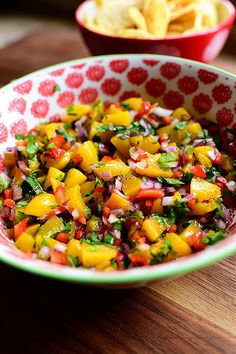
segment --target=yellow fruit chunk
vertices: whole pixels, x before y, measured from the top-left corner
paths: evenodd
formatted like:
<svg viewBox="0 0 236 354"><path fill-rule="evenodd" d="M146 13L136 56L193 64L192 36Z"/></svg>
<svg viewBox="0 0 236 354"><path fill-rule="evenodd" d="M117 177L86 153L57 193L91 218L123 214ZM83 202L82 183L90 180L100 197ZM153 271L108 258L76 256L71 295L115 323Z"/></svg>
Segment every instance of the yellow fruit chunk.
<svg viewBox="0 0 236 354"><path fill-rule="evenodd" d="M87 105L83 105L77 104L79 105L71 105L67 107L67 114L63 121L67 123L72 123L76 120L80 119L82 116L86 115L91 111L91 107Z"/></svg>
<svg viewBox="0 0 236 354"><path fill-rule="evenodd" d="M107 200L106 205L108 208L113 209L121 209L126 210L124 211L130 210L131 206L130 202L124 198L115 193L112 193L110 198Z"/></svg>
<svg viewBox="0 0 236 354"><path fill-rule="evenodd" d="M201 146L194 148L194 153L197 159L203 166L208 167L212 167L212 163L210 157L209 159L208 153L209 151L213 151L214 149L213 147L209 146Z"/></svg>
<svg viewBox="0 0 236 354"><path fill-rule="evenodd" d="M154 155L149 154L147 159L145 159L141 160L141 164L140 164L135 168L135 172L141 175L147 176L150 177L156 177L161 176L167 178L171 178L173 175L173 173L171 169L167 170L162 170L159 166L157 161L160 154ZM144 168L142 165L143 162ZM144 165L148 164L147 165L147 166Z"/></svg>
<svg viewBox="0 0 236 354"><path fill-rule="evenodd" d="M33 198L26 207L25 211L25 214L34 216L39 217L52 211L57 205L54 195L47 193L41 193Z"/></svg>
<svg viewBox="0 0 236 354"><path fill-rule="evenodd" d="M156 241L159 237L167 228L167 227L164 223L156 221L154 218L148 218L143 222L142 229L145 233L146 237L152 242Z"/></svg>
<svg viewBox="0 0 236 354"><path fill-rule="evenodd" d="M77 169L73 168L68 171L65 181L65 188L72 187L77 184L80 184L86 181L87 179L87 177L80 171Z"/></svg>
<svg viewBox="0 0 236 354"><path fill-rule="evenodd" d="M156 212L160 214L163 214L163 212L162 199L160 198L158 198L154 200L152 208L152 213Z"/></svg>
<svg viewBox="0 0 236 354"><path fill-rule="evenodd" d="M117 114L123 111L122 110L122 109L115 104L111 104L108 109L107 114Z"/></svg>
<svg viewBox="0 0 236 354"><path fill-rule="evenodd" d="M72 239L72 241L71 239L67 245L67 254L70 256L78 257L80 261L81 259L81 247L82 249L80 241L76 240L77 239Z"/></svg>
<svg viewBox="0 0 236 354"><path fill-rule="evenodd" d="M108 125L110 124L122 126L129 126L131 123L131 119L130 115L128 111L123 111L125 112L122 112L114 114L109 114L104 117L102 121L103 124Z"/></svg>
<svg viewBox="0 0 236 354"><path fill-rule="evenodd" d="M216 201L212 200L211 200L207 202L203 202L197 203L192 211L193 215L203 215L208 213L211 212L217 208L218 204Z"/></svg>
<svg viewBox="0 0 236 354"><path fill-rule="evenodd" d="M158 141L155 139L153 135L149 135L149 136L143 138L143 140L138 144L139 148L143 150L152 154L154 154L160 149L160 145Z"/></svg>
<svg viewBox="0 0 236 354"><path fill-rule="evenodd" d="M64 229L64 225L62 221L59 217L55 216L50 218L40 227L40 228L38 231L36 236L40 236L46 238L47 238L58 232L62 231Z"/></svg>
<svg viewBox="0 0 236 354"><path fill-rule="evenodd" d="M106 142L110 140L113 135L113 133L109 131L102 131L102 128L103 124L96 121L94 122L93 122L90 128L89 135L89 140L92 140L97 137L101 139L101 142Z"/></svg>
<svg viewBox="0 0 236 354"><path fill-rule="evenodd" d="M179 108L178 108L172 113L173 117L174 117L182 121L186 121L190 120L191 116L187 110L185 108L181 107Z"/></svg>
<svg viewBox="0 0 236 354"><path fill-rule="evenodd" d="M123 181L122 191L123 191L126 196L132 196L136 195L140 188L142 182L141 179L138 178L134 176L130 173L128 173Z"/></svg>
<svg viewBox="0 0 236 354"><path fill-rule="evenodd" d="M141 109L142 104L143 100L140 98L133 97L128 99L127 99L121 103L127 104L132 110L133 110L137 111Z"/></svg>
<svg viewBox="0 0 236 354"><path fill-rule="evenodd" d="M87 173L93 172L92 171L91 165L96 164L98 161L97 149L95 147L94 143L90 141L87 141L82 144L81 144L77 150L78 154L83 158L82 162L80 164L81 168Z"/></svg>
<svg viewBox="0 0 236 354"><path fill-rule="evenodd" d="M55 193L58 187L63 185L64 184L60 181L54 178L51 178L51 182L53 191Z"/></svg>
<svg viewBox="0 0 236 354"><path fill-rule="evenodd" d="M164 239L167 240L169 240L173 248L172 254L169 255L167 259L169 260L180 257L186 256L191 254L192 252L192 251L189 245L178 235L174 233L167 233Z"/></svg>
<svg viewBox="0 0 236 354"><path fill-rule="evenodd" d="M36 251L38 252L43 245L47 246L48 247L52 250L54 250L55 245L61 244L59 245L65 245L64 243L60 242L55 239L48 237L49 238L45 238L40 235L36 235L36 240L35 238L36 246Z"/></svg>
<svg viewBox="0 0 236 354"><path fill-rule="evenodd" d="M81 189L80 191L84 201L86 203L91 199L94 197L94 192L96 184L96 181L87 181L81 185ZM87 195L86 197L84 196Z"/></svg>
<svg viewBox="0 0 236 354"><path fill-rule="evenodd" d="M85 231L87 232L98 231L100 227L101 223L101 219L97 218L99 217L93 216L88 220L88 221L86 225L86 227Z"/></svg>
<svg viewBox="0 0 236 354"><path fill-rule="evenodd" d="M85 204L80 192L80 187L78 184L74 186L69 188L66 188L65 199L67 201L69 201L69 209L72 210L78 210L80 214L84 215L84 216L88 217L88 212Z"/></svg>
<svg viewBox="0 0 236 354"><path fill-rule="evenodd" d="M56 168L52 167L50 167L48 171L48 173L43 185L44 189L48 189L52 184L51 179L54 178L60 181L64 178L65 174L65 173L61 171Z"/></svg>
<svg viewBox="0 0 236 354"><path fill-rule="evenodd" d="M196 233L201 231L201 229L195 224L193 223L191 224L182 231L179 235L182 239L186 241L188 237L193 235L196 234Z"/></svg>
<svg viewBox="0 0 236 354"><path fill-rule="evenodd" d="M83 242L81 248L81 261L83 266L88 267L93 267L97 266L102 263L109 261L117 256L117 249L114 247L102 245L91 245L85 242Z"/></svg>
<svg viewBox="0 0 236 354"><path fill-rule="evenodd" d="M126 165L126 164L119 160L111 160L109 161L103 165L95 169L95 173L102 179L107 181L111 179L116 176L126 176L130 171L130 167Z"/></svg>
<svg viewBox="0 0 236 354"><path fill-rule="evenodd" d="M32 225L26 228L25 232L28 234L29 234L33 236L35 236L40 226L40 224L36 224Z"/></svg>
<svg viewBox="0 0 236 354"><path fill-rule="evenodd" d="M129 157L130 140L129 138L125 139L122 139L118 136L120 135L115 135L115 136L111 138L111 142L117 149L118 150L127 158Z"/></svg>
<svg viewBox="0 0 236 354"><path fill-rule="evenodd" d="M190 193L192 193L196 194L196 195L198 202L208 201L212 199L217 200L221 195L221 189L216 185L212 183L208 182L201 178L199 178L193 177L190 186Z"/></svg>
<svg viewBox="0 0 236 354"><path fill-rule="evenodd" d="M63 123L57 123L53 122L55 123L50 123L45 125L42 130L42 134L46 135L49 140L52 138L55 133L56 130L61 128L63 125Z"/></svg>
<svg viewBox="0 0 236 354"><path fill-rule="evenodd" d="M15 243L16 247L20 249L21 251L26 252L32 252L34 248L35 241L32 235L29 234L25 232L23 232L17 239Z"/></svg>
<svg viewBox="0 0 236 354"><path fill-rule="evenodd" d="M46 167L48 168L53 167L59 170L60 170L64 169L69 162L70 162L71 156L70 152L65 152L63 156L62 157L58 159L46 158Z"/></svg>

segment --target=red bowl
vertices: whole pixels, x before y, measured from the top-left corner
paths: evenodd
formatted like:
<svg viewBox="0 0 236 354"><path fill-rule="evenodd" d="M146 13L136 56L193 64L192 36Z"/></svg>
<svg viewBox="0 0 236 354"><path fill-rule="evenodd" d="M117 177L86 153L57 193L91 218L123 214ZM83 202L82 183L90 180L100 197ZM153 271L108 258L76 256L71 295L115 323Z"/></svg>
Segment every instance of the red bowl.
<svg viewBox="0 0 236 354"><path fill-rule="evenodd" d="M227 39L235 18L235 8L229 0L221 0L220 8L220 12L223 19L220 24L208 30L194 34L174 36L162 39L148 39L124 38L113 35L108 35L94 31L86 27L83 22L84 13L94 14L96 10L95 7L94 0L86 0L76 9L75 18L87 46L94 55L107 54L134 53L144 53L168 55L186 58L203 62L208 63L215 59L223 47Z"/></svg>

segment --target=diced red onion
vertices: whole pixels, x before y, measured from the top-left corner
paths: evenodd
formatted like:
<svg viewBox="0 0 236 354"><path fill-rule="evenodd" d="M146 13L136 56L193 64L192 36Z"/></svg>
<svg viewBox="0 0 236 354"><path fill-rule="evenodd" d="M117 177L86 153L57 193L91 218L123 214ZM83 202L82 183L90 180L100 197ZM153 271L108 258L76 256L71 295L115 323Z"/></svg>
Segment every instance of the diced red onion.
<svg viewBox="0 0 236 354"><path fill-rule="evenodd" d="M182 201L187 202L193 199L194 197L195 199L195 194L193 193L189 194L187 194L187 195L183 197L185 198L182 198Z"/></svg>
<svg viewBox="0 0 236 354"><path fill-rule="evenodd" d="M143 136L146 136L150 134L150 128L147 124L144 119L142 119L139 121L140 125L146 130L143 132L141 132L142 137Z"/></svg>
<svg viewBox="0 0 236 354"><path fill-rule="evenodd" d="M113 223L117 222L119 220L114 214L110 213L108 220L108 222L112 224Z"/></svg>
<svg viewBox="0 0 236 354"><path fill-rule="evenodd" d="M183 188L181 188L177 191L179 192L181 196L185 196L187 193L185 189Z"/></svg>
<svg viewBox="0 0 236 354"><path fill-rule="evenodd" d="M216 159L216 155L215 150L210 150L212 151L208 151L207 154L209 158L213 161Z"/></svg>
<svg viewBox="0 0 236 354"><path fill-rule="evenodd" d="M98 143L98 148L100 153L104 154L108 154L107 155L111 152L110 151L109 147L104 144L100 143L99 145Z"/></svg>
<svg viewBox="0 0 236 354"><path fill-rule="evenodd" d="M19 162L18 160L18 165L19 167L22 171L23 172L27 175L30 173L30 169L28 167L25 162L20 160Z"/></svg>
<svg viewBox="0 0 236 354"><path fill-rule="evenodd" d="M16 201L22 199L22 188L21 188L18 186L14 184L13 185L13 200Z"/></svg>
<svg viewBox="0 0 236 354"><path fill-rule="evenodd" d="M76 209L74 209L71 214L74 220L76 220L79 216L80 214L78 210Z"/></svg>
<svg viewBox="0 0 236 354"><path fill-rule="evenodd" d="M174 197L172 196L166 196L168 197L163 197L162 202L162 206L169 206L174 205Z"/></svg>
<svg viewBox="0 0 236 354"><path fill-rule="evenodd" d="M232 220L232 218L229 210L222 204L221 203L222 211L224 218L227 222L231 222Z"/></svg>
<svg viewBox="0 0 236 354"><path fill-rule="evenodd" d="M14 220L16 215L16 211L15 208L10 208L10 213L13 220Z"/></svg>
<svg viewBox="0 0 236 354"><path fill-rule="evenodd" d="M164 149L168 152L177 152L178 151L178 147L176 146L168 146Z"/></svg>
<svg viewBox="0 0 236 354"><path fill-rule="evenodd" d="M236 182L234 181L228 181L226 184L228 189L232 192L235 192L236 190Z"/></svg>
<svg viewBox="0 0 236 354"><path fill-rule="evenodd" d="M214 139L196 139L193 143L193 147L204 146L210 146L214 147L215 145L214 141L212 140Z"/></svg>
<svg viewBox="0 0 236 354"><path fill-rule="evenodd" d="M165 192L169 194L170 193L174 193L175 191L176 190L172 187L164 187Z"/></svg>
<svg viewBox="0 0 236 354"><path fill-rule="evenodd" d="M171 115L173 112L173 110L169 110L158 106L159 107L155 107L152 111L152 113L156 115L161 118L164 118Z"/></svg>
<svg viewBox="0 0 236 354"><path fill-rule="evenodd" d="M149 179L150 180L148 180L144 182L142 182L141 187L141 189L149 189L154 188L154 186L155 182Z"/></svg>
<svg viewBox="0 0 236 354"><path fill-rule="evenodd" d="M112 235L118 239L122 238L121 237L121 231L119 230L113 229L109 231Z"/></svg>
<svg viewBox="0 0 236 354"><path fill-rule="evenodd" d="M138 247L141 251L146 251L150 249L150 245L149 245L145 243L141 243L143 244L139 244Z"/></svg>
<svg viewBox="0 0 236 354"><path fill-rule="evenodd" d="M162 188L162 184L158 182L155 182L154 184L154 188L159 190L160 189Z"/></svg>
<svg viewBox="0 0 236 354"><path fill-rule="evenodd" d="M136 163L136 167L137 167L141 169L145 169L148 165L147 161L145 160L141 161Z"/></svg>
<svg viewBox="0 0 236 354"><path fill-rule="evenodd" d="M78 134L80 138L86 138L88 137L88 133L87 132L82 126L78 125L77 127L76 125L76 131Z"/></svg>
<svg viewBox="0 0 236 354"><path fill-rule="evenodd" d="M145 151L141 149L137 149L131 156L132 160L137 161L140 159L140 155L146 154L145 153Z"/></svg>
<svg viewBox="0 0 236 354"><path fill-rule="evenodd" d="M129 198L123 194L118 190L117 189L113 189L113 191L121 197L128 200Z"/></svg>
<svg viewBox="0 0 236 354"><path fill-rule="evenodd" d="M115 182L115 188L120 191L122 190L122 188L123 184L119 181L121 180L116 179Z"/></svg>
<svg viewBox="0 0 236 354"><path fill-rule="evenodd" d="M178 161L172 161L174 162L169 162L165 164L170 168L174 168L178 166Z"/></svg>
<svg viewBox="0 0 236 354"><path fill-rule="evenodd" d="M131 120L132 121L133 121L135 116L136 116L137 112L138 111L132 110L130 110L129 113Z"/></svg>
<svg viewBox="0 0 236 354"><path fill-rule="evenodd" d="M216 179L216 181L221 183L225 185L227 184L227 180L222 176L217 176Z"/></svg>
<svg viewBox="0 0 236 354"><path fill-rule="evenodd" d="M50 255L50 248L44 245L45 246L42 246L38 253L38 257L45 260L49 259Z"/></svg>
<svg viewBox="0 0 236 354"><path fill-rule="evenodd" d="M55 244L54 247L55 250L62 253L66 252L67 248L67 246L65 245L59 244Z"/></svg>
<svg viewBox="0 0 236 354"><path fill-rule="evenodd" d="M159 125L159 122L155 120L148 117L145 117L146 121L155 129L157 129Z"/></svg>
<svg viewBox="0 0 236 354"><path fill-rule="evenodd" d="M109 223L106 217L102 216L102 220L104 224L104 225L108 225Z"/></svg>
<svg viewBox="0 0 236 354"><path fill-rule="evenodd" d="M226 226L225 222L221 219L217 219L216 222L216 226L217 224L218 228L225 229L226 227Z"/></svg>
<svg viewBox="0 0 236 354"><path fill-rule="evenodd" d="M122 209L114 209L110 210L111 213L116 216L120 216L124 214L124 210Z"/></svg>
<svg viewBox="0 0 236 354"><path fill-rule="evenodd" d="M109 171L104 171L100 172L100 177L103 179L108 180L112 178L112 173Z"/></svg>
<svg viewBox="0 0 236 354"><path fill-rule="evenodd" d="M130 159L128 160L128 164L131 170L135 170L136 168L136 163Z"/></svg>

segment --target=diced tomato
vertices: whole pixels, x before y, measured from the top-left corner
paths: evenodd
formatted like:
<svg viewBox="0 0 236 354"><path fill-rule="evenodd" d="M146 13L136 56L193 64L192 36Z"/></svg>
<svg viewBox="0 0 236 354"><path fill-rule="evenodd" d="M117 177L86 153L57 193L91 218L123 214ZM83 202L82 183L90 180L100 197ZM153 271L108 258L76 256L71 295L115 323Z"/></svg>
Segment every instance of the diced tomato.
<svg viewBox="0 0 236 354"><path fill-rule="evenodd" d="M13 190L11 189L6 189L4 192L4 197L7 199L11 199L13 196Z"/></svg>
<svg viewBox="0 0 236 354"><path fill-rule="evenodd" d="M75 233L75 239L79 239L78 240L82 238L83 236L83 230L78 229Z"/></svg>
<svg viewBox="0 0 236 354"><path fill-rule="evenodd" d="M121 240L117 238L115 238L113 245L115 246L119 246L121 242Z"/></svg>
<svg viewBox="0 0 236 354"><path fill-rule="evenodd" d="M65 233L60 233L56 236L56 240L63 243L68 243L69 241L70 235Z"/></svg>
<svg viewBox="0 0 236 354"><path fill-rule="evenodd" d="M178 170L174 172L173 178L178 179L179 179L183 176L184 172L182 170Z"/></svg>
<svg viewBox="0 0 236 354"><path fill-rule="evenodd" d="M52 252L51 250L51 256L50 261L53 263L65 265L67 262L67 258L66 254L53 250Z"/></svg>
<svg viewBox="0 0 236 354"><path fill-rule="evenodd" d="M58 159L62 157L63 157L64 153L64 151L60 148L53 148L51 149L50 149L46 151L45 152L44 154L48 157L54 159Z"/></svg>
<svg viewBox="0 0 236 354"><path fill-rule="evenodd" d="M97 193L103 193L105 189L106 188L102 187L98 186L99 187L96 187L94 192Z"/></svg>
<svg viewBox="0 0 236 354"><path fill-rule="evenodd" d="M219 152L218 152L216 157L214 161L213 160L213 164L222 165L223 165L224 161L223 160L222 154Z"/></svg>
<svg viewBox="0 0 236 354"><path fill-rule="evenodd" d="M133 265L142 265L144 266L149 264L149 260L146 258L138 254L133 255L131 257L131 261Z"/></svg>
<svg viewBox="0 0 236 354"><path fill-rule="evenodd" d="M145 205L148 207L152 207L153 205L153 199L148 199L145 201Z"/></svg>
<svg viewBox="0 0 236 354"><path fill-rule="evenodd" d="M189 246L192 247L195 251L199 251L205 248L207 245L201 242L203 235L202 231L200 231L190 236L188 236L186 240Z"/></svg>
<svg viewBox="0 0 236 354"><path fill-rule="evenodd" d="M74 156L71 160L75 165L78 164L83 161L83 159L80 154L78 154Z"/></svg>
<svg viewBox="0 0 236 354"><path fill-rule="evenodd" d="M172 122L172 118L168 116L162 119L164 120L162 120L166 125L170 125Z"/></svg>
<svg viewBox="0 0 236 354"><path fill-rule="evenodd" d="M194 174L195 177L200 177L204 179L207 177L206 174L205 170L204 169L201 165L198 164L190 168L190 172L193 174Z"/></svg>
<svg viewBox="0 0 236 354"><path fill-rule="evenodd" d="M193 198L187 202L187 206L191 209L195 209L194 208L196 204L196 198Z"/></svg>
<svg viewBox="0 0 236 354"><path fill-rule="evenodd" d="M167 141L169 138L168 134L164 133L161 133L159 136L159 140L161 143Z"/></svg>
<svg viewBox="0 0 236 354"><path fill-rule="evenodd" d="M71 144L68 142L66 142L62 147L62 149L66 151L70 149L71 148Z"/></svg>
<svg viewBox="0 0 236 354"><path fill-rule="evenodd" d="M23 220L18 223L19 224L14 225L14 236L16 240L25 230L26 230L28 221L29 221L29 218L27 218Z"/></svg>
<svg viewBox="0 0 236 354"><path fill-rule="evenodd" d="M120 256L118 253L115 258L115 260L117 264L117 268L118 270L122 270L123 268L120 258Z"/></svg>
<svg viewBox="0 0 236 354"><path fill-rule="evenodd" d="M108 218L110 214L110 209L108 207L104 207L103 209L103 213L102 213L104 217Z"/></svg>
<svg viewBox="0 0 236 354"><path fill-rule="evenodd" d="M109 156L104 156L102 159L103 163L104 161L105 163L110 161L114 159L113 158Z"/></svg>
<svg viewBox="0 0 236 354"><path fill-rule="evenodd" d="M226 187L222 182L216 182L213 184L217 185L223 192L226 188Z"/></svg>
<svg viewBox="0 0 236 354"><path fill-rule="evenodd" d="M4 206L12 208L16 207L15 206L15 201L11 199L5 199L3 205L4 203Z"/></svg>
<svg viewBox="0 0 236 354"><path fill-rule="evenodd" d="M177 229L177 225L174 224L170 226L167 230L168 233L175 233Z"/></svg>
<svg viewBox="0 0 236 354"><path fill-rule="evenodd" d="M65 143L66 142L64 138L61 134L57 134L53 139L53 142L57 148L58 148L62 147Z"/></svg>
<svg viewBox="0 0 236 354"><path fill-rule="evenodd" d="M149 113L152 106L150 102L148 101L144 101L146 102L142 102L141 107L138 112L137 114L140 116L144 115Z"/></svg>
<svg viewBox="0 0 236 354"><path fill-rule="evenodd" d="M143 189L139 190L139 191L136 196L136 199L150 199L163 198L165 194L164 190L161 189L159 190L152 188L150 189Z"/></svg>
<svg viewBox="0 0 236 354"><path fill-rule="evenodd" d="M82 215L80 215L76 220L76 221L82 223L80 224L86 225L86 218Z"/></svg>
<svg viewBox="0 0 236 354"><path fill-rule="evenodd" d="M48 213L47 219L52 218L50 217L58 216L56 215L60 214L65 211L65 207L62 206L58 207L59 208L53 210Z"/></svg>

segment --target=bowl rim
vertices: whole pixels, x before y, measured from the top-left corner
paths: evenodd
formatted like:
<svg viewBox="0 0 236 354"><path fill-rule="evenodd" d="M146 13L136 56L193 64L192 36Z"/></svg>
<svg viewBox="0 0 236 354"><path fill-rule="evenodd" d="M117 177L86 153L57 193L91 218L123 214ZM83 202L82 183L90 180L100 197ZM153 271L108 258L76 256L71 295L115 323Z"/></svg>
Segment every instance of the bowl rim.
<svg viewBox="0 0 236 354"><path fill-rule="evenodd" d="M180 35L172 36L165 38L141 38L127 37L129 38L103 33L105 32L100 32L93 30L86 26L80 18L80 14L83 9L90 3L95 1L93 0L86 0L78 6L75 12L74 16L77 23L80 28L84 29L93 34L99 35L104 38L111 39L124 40L128 42L130 41L141 42L151 42L149 43L158 42L162 43L171 42L174 40L181 40L194 39L199 36L202 37L206 35L216 33L222 29L225 25L233 23L233 22L236 17L236 9L234 5L228 0L220 0L220 2L224 3L226 7L227 7L229 11L229 15L226 19L215 26L211 28L197 33Z"/></svg>
<svg viewBox="0 0 236 354"><path fill-rule="evenodd" d="M203 251L163 264L130 269L118 272L116 271L107 272L94 270L75 268L57 265L54 270L46 267L47 262L37 260L36 267L32 266L35 260L22 260L3 251L0 243L0 261L19 269L37 275L63 281L91 285L126 285L138 283L145 283L149 281L180 276L181 275L211 265L236 253L236 233L228 237L230 237L230 242L225 242L227 244L213 252L214 247L210 246ZM123 58L127 59L138 58L143 60L147 59L173 61L182 64L187 64L214 71L222 75L226 75L236 81L236 75L211 65L187 59L169 56L150 54L115 54L111 55L106 55L81 58L55 64L33 72L19 78L0 88L0 99L2 92L8 93L4 90L12 87L30 77L34 77L42 73L51 71L57 68L66 67L75 64L106 59L116 59ZM44 267L40 267L40 262L43 263ZM223 242L229 239L227 237Z"/></svg>

